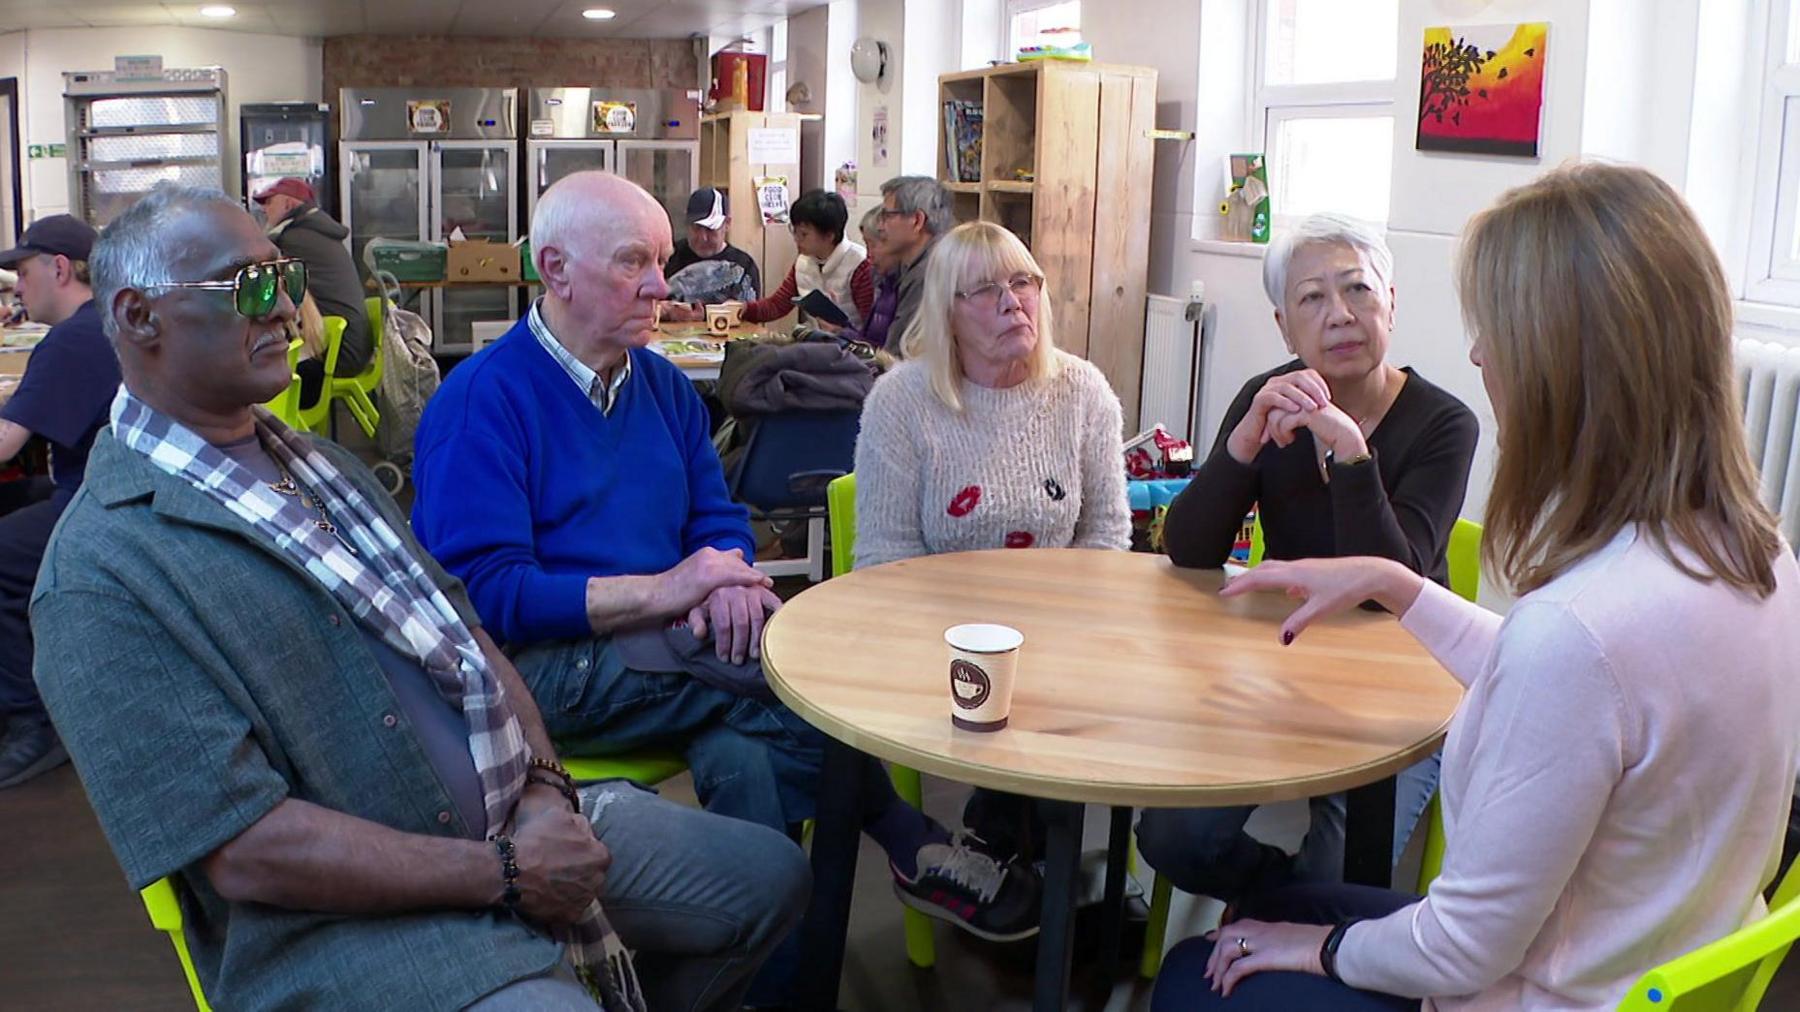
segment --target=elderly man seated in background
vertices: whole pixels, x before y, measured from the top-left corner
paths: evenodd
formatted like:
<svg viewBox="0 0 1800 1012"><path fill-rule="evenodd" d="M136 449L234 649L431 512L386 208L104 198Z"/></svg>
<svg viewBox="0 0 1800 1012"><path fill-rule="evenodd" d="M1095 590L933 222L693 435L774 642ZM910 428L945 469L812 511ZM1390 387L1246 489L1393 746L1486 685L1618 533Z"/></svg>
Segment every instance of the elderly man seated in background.
<svg viewBox="0 0 1800 1012"><path fill-rule="evenodd" d="M530 694L483 629L460 586L416 544L401 512L365 466L338 445L294 432L258 406L288 385L287 335L308 279L231 199L216 191L162 187L116 218L94 251L96 292L123 368L124 387L46 558L33 606L39 683L101 824L134 889L168 876L182 901L186 938L201 984L214 1007L546 1010L605 1009L736 1009L751 975L800 914L809 881L801 852L778 834L683 807L621 782L576 792L561 769Z"/></svg>
<svg viewBox="0 0 1800 1012"><path fill-rule="evenodd" d="M897 304L889 329L888 349L904 353L902 338L918 312L924 296L926 269L930 253L940 238L955 226L951 195L938 180L923 176L899 176L882 183L881 230L886 247L886 255L897 272Z"/></svg>
<svg viewBox="0 0 1800 1012"><path fill-rule="evenodd" d="M341 317L346 321L335 371L337 377L355 376L365 369L373 355L373 340L364 300L364 291L356 266L343 242L350 232L317 205L312 187L301 179L285 178L275 182L254 198L263 210L269 235L284 256L301 260L306 264L309 290L322 315ZM325 379L322 358L305 358L296 369L302 380L301 405L310 406L317 402Z"/></svg>

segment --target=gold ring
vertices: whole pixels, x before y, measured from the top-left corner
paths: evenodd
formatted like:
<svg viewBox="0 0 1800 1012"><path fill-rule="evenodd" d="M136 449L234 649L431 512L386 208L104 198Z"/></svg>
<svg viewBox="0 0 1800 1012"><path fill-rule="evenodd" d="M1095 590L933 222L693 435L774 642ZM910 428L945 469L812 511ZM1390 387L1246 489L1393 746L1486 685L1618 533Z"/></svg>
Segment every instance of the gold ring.
<svg viewBox="0 0 1800 1012"><path fill-rule="evenodd" d="M1235 941L1241 956L1247 956L1252 953L1246 938L1242 936L1238 936Z"/></svg>

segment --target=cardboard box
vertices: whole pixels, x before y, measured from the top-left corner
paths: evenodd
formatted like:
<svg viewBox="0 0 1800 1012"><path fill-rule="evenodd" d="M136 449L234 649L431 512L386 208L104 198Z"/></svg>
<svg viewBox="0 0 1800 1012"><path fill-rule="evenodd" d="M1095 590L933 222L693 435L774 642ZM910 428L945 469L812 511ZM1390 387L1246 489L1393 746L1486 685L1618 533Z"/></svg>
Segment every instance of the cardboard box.
<svg viewBox="0 0 1800 1012"><path fill-rule="evenodd" d="M0 375L7 375L18 376L24 373L31 354L31 349L19 348L0 348Z"/></svg>
<svg viewBox="0 0 1800 1012"><path fill-rule="evenodd" d="M515 282L519 280L520 262L518 249L510 244L479 240L472 240L449 244L445 278L448 283Z"/></svg>

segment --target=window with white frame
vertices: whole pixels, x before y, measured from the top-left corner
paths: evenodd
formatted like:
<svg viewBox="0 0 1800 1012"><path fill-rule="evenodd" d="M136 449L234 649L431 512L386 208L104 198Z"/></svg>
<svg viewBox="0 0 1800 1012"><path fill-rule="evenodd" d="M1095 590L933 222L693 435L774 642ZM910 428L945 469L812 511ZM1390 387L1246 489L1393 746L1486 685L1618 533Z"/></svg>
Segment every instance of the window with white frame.
<svg viewBox="0 0 1800 1012"><path fill-rule="evenodd" d="M1757 171L1745 296L1750 300L1800 307L1800 196L1800 0L1771 0L1767 7L1771 23L1762 77L1762 107L1757 139Z"/></svg>
<svg viewBox="0 0 1800 1012"><path fill-rule="evenodd" d="M1068 46L1080 41L1081 0L1008 0L1006 7L1007 38L1006 59L1014 59L1021 48L1028 46L1047 45Z"/></svg>
<svg viewBox="0 0 1800 1012"><path fill-rule="evenodd" d="M774 23L770 30L770 41L766 107L768 111L779 113L788 111L786 103L788 56L788 23L785 18Z"/></svg>
<svg viewBox="0 0 1800 1012"><path fill-rule="evenodd" d="M1265 155L1276 225L1319 211L1334 211L1381 223L1388 218L1392 155L1399 0L1260 0L1256 44L1252 134Z"/></svg>

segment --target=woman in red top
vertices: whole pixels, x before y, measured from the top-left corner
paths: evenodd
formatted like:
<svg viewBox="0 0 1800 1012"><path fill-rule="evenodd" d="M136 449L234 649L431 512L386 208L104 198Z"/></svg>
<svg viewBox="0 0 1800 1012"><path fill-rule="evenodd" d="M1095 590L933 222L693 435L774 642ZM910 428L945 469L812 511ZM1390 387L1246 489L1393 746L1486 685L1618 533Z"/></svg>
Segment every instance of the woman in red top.
<svg viewBox="0 0 1800 1012"><path fill-rule="evenodd" d="M769 297L746 304L741 317L749 323L763 323L780 319L794 310L797 302L815 290L823 292L849 319L852 327L860 327L873 308L875 299L874 279L865 248L844 237L849 215L844 200L836 194L820 189L803 194L790 208L791 230L800 255L777 290Z"/></svg>

